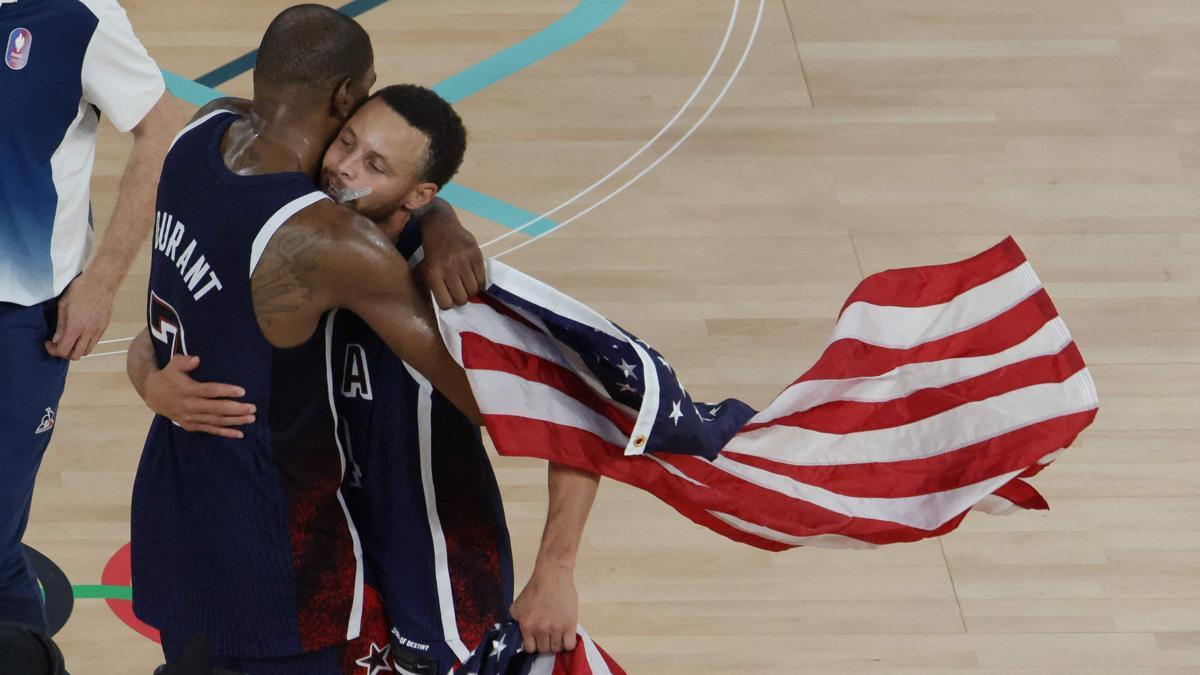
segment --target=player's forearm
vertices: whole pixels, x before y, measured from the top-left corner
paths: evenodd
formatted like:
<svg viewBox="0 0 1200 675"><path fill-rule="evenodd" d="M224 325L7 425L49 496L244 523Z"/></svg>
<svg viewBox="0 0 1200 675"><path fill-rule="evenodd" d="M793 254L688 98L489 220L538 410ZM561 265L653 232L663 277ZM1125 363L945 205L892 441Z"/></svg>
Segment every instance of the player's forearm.
<svg viewBox="0 0 1200 675"><path fill-rule="evenodd" d="M600 476L561 464L551 462L548 469L549 503L547 520L535 565L535 573L540 570L573 571L582 537L582 533L597 493Z"/></svg>
<svg viewBox="0 0 1200 675"><path fill-rule="evenodd" d="M127 376L142 399L146 400L146 382L149 375L158 368L149 334L144 328L134 339L127 354Z"/></svg>
<svg viewBox="0 0 1200 675"><path fill-rule="evenodd" d="M483 426L483 418L468 381L465 372L450 359L453 369L448 370L445 376L431 382L456 408L466 416L471 423L477 426Z"/></svg>
<svg viewBox="0 0 1200 675"><path fill-rule="evenodd" d="M158 182L166 153L174 136L182 125L181 114L170 94L165 94L134 131L134 145L120 183L118 198L103 240L86 274L113 293L123 280L139 250L152 228Z"/></svg>
<svg viewBox="0 0 1200 675"><path fill-rule="evenodd" d="M482 425L482 417L465 373L449 353L443 340L429 299L417 291L405 267L405 275L390 275L383 283L393 284L384 288L400 289L407 284L407 292L389 292L387 300L374 300L366 294L348 297L342 302L346 307L365 320L393 352L421 374L444 396L476 425Z"/></svg>
<svg viewBox="0 0 1200 675"><path fill-rule="evenodd" d="M345 308L361 317L388 346L390 350L429 380L432 385L475 424L482 424L482 417L463 368L453 359L442 338L430 298L419 288L407 263L376 224L359 216L347 218L338 207L329 207L314 207L313 217L327 217L330 223L343 222L330 236L304 234L311 228L305 223L292 230L307 241L291 245L287 256L269 246L255 276L263 274L279 255L294 269L301 269L296 282L300 287L320 293L320 299L300 301L316 309ZM255 296L255 310L261 318L264 314L264 307ZM309 260L314 261L308 270L296 263Z"/></svg>

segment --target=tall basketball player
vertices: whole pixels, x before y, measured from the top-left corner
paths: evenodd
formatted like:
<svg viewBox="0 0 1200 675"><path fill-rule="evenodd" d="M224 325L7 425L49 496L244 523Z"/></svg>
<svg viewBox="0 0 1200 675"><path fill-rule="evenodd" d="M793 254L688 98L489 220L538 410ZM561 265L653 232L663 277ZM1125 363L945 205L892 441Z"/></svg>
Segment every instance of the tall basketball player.
<svg viewBox="0 0 1200 675"><path fill-rule="evenodd" d="M361 660L377 659L387 640L387 624L377 596L366 583L359 539L340 492L343 462L324 370L329 311L343 306L363 318L382 339L474 421L479 415L463 374L442 346L427 298L415 285L405 261L374 223L333 202L312 182L325 148L366 96L375 78L370 40L359 24L329 8L305 4L283 11L268 28L258 53L252 106L247 115L202 109L169 150L160 179L148 301L148 327L159 367L177 354L198 354L200 378L238 382L258 414L240 440L190 433L161 416L152 423L134 485L132 519L134 606L139 617L160 630L167 658L172 661L190 636L201 633L212 639L217 665L255 675L361 672ZM425 206L433 195L429 190L414 197L413 208Z"/></svg>

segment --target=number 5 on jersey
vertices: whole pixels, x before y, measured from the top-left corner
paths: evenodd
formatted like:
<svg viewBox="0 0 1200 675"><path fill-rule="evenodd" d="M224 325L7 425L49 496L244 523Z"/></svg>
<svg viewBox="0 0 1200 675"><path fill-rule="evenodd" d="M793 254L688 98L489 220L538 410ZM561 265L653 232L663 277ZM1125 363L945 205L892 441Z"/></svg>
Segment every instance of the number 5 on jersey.
<svg viewBox="0 0 1200 675"><path fill-rule="evenodd" d="M149 307L149 329L152 337L166 345L170 350L171 355L188 355L186 344L184 328L177 312L171 305L151 291Z"/></svg>

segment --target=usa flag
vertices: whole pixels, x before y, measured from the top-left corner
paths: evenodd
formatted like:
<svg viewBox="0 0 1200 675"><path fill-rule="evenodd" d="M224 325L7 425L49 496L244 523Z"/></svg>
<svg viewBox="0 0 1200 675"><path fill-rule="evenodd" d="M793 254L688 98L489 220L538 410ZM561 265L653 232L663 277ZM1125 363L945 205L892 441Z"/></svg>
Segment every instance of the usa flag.
<svg viewBox="0 0 1200 675"><path fill-rule="evenodd" d="M539 457L591 471L647 490L695 522L736 541L775 551L797 546L864 547L917 540L950 532L973 509L996 514L1018 509L1047 509L1047 503L1025 479L1041 471L1093 421L1099 404L1092 378L1064 322L1017 244L1010 238L972 258L951 264L884 271L864 279L846 301L822 357L760 412L733 398L710 404L693 400L663 355L587 306L499 262L489 261L487 291L465 307L439 313L441 333L452 355L464 367L495 447L503 455Z"/></svg>
<svg viewBox="0 0 1200 675"><path fill-rule="evenodd" d="M577 627L576 647L573 651L556 654L533 654L521 651L522 640L518 625L514 620L502 624L498 624L484 636L483 640L468 661L454 671L456 675L626 675L624 670L601 648L595 643L581 626Z"/></svg>

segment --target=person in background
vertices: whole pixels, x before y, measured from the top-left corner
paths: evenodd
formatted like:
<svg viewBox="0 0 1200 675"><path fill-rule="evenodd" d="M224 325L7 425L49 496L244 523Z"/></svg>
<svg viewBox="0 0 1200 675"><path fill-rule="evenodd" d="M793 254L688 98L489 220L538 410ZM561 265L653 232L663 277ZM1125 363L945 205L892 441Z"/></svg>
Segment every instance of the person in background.
<svg viewBox="0 0 1200 675"><path fill-rule="evenodd" d="M90 353L108 325L115 294L154 221L154 201L164 156L185 118L165 89L162 74L134 33L124 10L115 0L0 0L0 38L5 46L0 75L0 162L0 420L0 563L0 619L47 628L37 580L20 544L27 526L35 478L54 428L69 363ZM132 133L134 141L109 226L94 259L86 265L93 239L89 190L100 117L105 115L119 131Z"/></svg>

